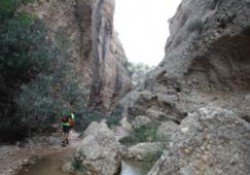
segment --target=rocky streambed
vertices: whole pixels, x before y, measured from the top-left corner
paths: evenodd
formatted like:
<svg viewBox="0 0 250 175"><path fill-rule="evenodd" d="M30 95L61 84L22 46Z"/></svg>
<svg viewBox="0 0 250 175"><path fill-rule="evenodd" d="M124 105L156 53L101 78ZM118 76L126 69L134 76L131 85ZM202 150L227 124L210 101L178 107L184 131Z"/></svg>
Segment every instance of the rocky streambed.
<svg viewBox="0 0 250 175"><path fill-rule="evenodd" d="M120 130L113 132L108 128L104 121L100 123L92 123L85 132L84 138L79 138L76 132L71 133L71 143L66 147L60 147L60 136L33 138L29 141L33 143L24 145L22 148L17 146L17 150L11 149L16 152L9 154L9 161L3 160L7 164L14 164L8 168L10 169L3 170L0 174L7 175L56 175L79 174L90 174L92 175L117 173L120 175L142 175L144 174L140 163L124 160L121 155L122 149L117 140L122 134ZM85 169L76 168L80 165L73 165L73 164L80 160ZM17 164L12 160L16 159L19 164ZM15 163L17 167L13 168Z"/></svg>
<svg viewBox="0 0 250 175"><path fill-rule="evenodd" d="M24 167L18 174L19 175L68 175L68 173L64 172L63 165L64 164L71 159L72 159L71 155L68 153L55 153L57 154L52 154L45 157L40 160L36 165L28 167ZM138 167L132 162L123 161L122 164L121 171L119 175L143 175L142 170Z"/></svg>

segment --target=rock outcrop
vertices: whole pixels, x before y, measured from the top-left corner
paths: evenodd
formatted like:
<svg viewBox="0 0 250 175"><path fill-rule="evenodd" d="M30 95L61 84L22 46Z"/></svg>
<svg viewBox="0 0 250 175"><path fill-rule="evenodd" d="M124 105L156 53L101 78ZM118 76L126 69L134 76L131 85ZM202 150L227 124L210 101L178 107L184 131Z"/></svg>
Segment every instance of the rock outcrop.
<svg viewBox="0 0 250 175"><path fill-rule="evenodd" d="M59 34L64 35L58 37L66 37L70 44L69 51L69 58L77 72L82 75L82 81L90 100L89 103L91 107L98 107L106 111L110 110L115 102L131 89L132 85L131 80L125 68L127 61L125 53L115 31L113 26L114 0L68 0L64 1L58 0L40 0L20 8L20 11L25 11L33 14L43 21L50 31L48 37L53 38Z"/></svg>
<svg viewBox="0 0 250 175"><path fill-rule="evenodd" d="M128 119L131 123L135 123L137 116L144 116L148 118L153 122L173 122L179 125L174 128L175 134L171 134L172 148L164 154L149 174L150 175L169 175L180 174L184 175L205 174L249 174L249 157L250 153L247 149L249 146L249 122L250 110L249 106L250 74L250 47L250 20L249 1L219 0L183 0L175 15L170 21L170 36L166 44L165 51L166 54L164 59L155 70L150 73L145 83L145 88L137 93L136 97L128 106ZM206 106L216 106L216 108L211 108Z"/></svg>
<svg viewBox="0 0 250 175"><path fill-rule="evenodd" d="M100 122L102 123L93 123L86 129L85 133L85 137L82 142L81 145L77 148L77 152L76 156L80 157L82 156L84 161L83 162L83 163L87 169L90 173L90 174L105 175L114 175L119 172L119 170L121 163L121 157L119 151L119 144L115 138L114 134L113 133L107 126L104 122Z"/></svg>
<svg viewBox="0 0 250 175"><path fill-rule="evenodd" d="M239 118L235 113L221 108L211 107L207 107L198 110L190 115L182 121L178 131L174 137L174 141L171 145L170 149L165 152L165 153L148 174L149 175L197 175L209 174L228 175L232 174L245 175L250 173L250 156L249 152L250 140L250 125L245 121Z"/></svg>
<svg viewBox="0 0 250 175"><path fill-rule="evenodd" d="M210 102L222 106L226 106L243 117L248 116L250 112L247 97L250 88L249 84L250 70L250 61L249 57L250 53L249 43L250 35L249 29L250 23L248 19L250 14L248 1L223 1L211 0L207 1L203 0L183 0L177 11L176 15L170 20L170 36L166 44L165 51L166 55L164 59L154 71L149 75L149 77L145 82L145 88L128 110L130 116L146 115L147 109L151 108L158 112L163 112L163 119L174 117L171 120L179 122L185 117L187 113L199 108L205 106ZM237 104L237 109L234 105Z"/></svg>

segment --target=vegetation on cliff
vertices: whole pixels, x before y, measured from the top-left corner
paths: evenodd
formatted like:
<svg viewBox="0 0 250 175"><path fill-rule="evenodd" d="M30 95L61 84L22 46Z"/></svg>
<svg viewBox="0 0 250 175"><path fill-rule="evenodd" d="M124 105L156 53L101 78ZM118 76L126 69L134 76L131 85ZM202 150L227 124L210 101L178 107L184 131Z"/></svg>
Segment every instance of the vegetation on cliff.
<svg viewBox="0 0 250 175"><path fill-rule="evenodd" d="M27 0L14 1L4 0L0 2L0 65L0 80L1 84L0 93L1 96L0 105L1 112L0 125L1 140L7 140L20 138L34 131L43 131L48 130L53 122L57 121L59 116L65 114L71 110L79 112L85 104L85 92L83 83L79 79L80 75L75 70L74 66L68 58L68 45L70 44L64 36L63 30L58 31L53 38L49 36L49 31L44 23L32 15L17 11L18 6L28 2Z"/></svg>

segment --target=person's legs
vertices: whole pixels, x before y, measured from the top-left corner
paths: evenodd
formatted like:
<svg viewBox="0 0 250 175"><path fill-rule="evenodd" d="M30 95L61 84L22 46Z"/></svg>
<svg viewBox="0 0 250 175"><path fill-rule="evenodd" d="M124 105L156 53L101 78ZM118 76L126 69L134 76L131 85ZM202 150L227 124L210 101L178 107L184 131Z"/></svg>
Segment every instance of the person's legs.
<svg viewBox="0 0 250 175"><path fill-rule="evenodd" d="M69 132L67 132L65 138L66 136L65 141L66 142L64 143L69 144Z"/></svg>
<svg viewBox="0 0 250 175"><path fill-rule="evenodd" d="M63 135L62 142L62 146L66 146L67 142L68 144L69 132L69 126L63 126Z"/></svg>

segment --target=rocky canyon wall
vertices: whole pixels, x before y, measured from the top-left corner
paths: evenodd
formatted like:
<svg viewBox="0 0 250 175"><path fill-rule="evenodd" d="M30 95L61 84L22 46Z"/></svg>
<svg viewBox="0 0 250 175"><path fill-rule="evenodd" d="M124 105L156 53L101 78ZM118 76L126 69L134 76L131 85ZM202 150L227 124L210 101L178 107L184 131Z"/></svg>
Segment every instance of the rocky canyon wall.
<svg viewBox="0 0 250 175"><path fill-rule="evenodd" d="M250 14L248 1L222 1L210 0L208 1L184 0L179 7L175 15L170 21L170 36L165 47L165 58L153 72L149 76L145 83L145 88L129 112L132 116L140 114L146 114L150 115L150 111L155 110L162 112L161 117L169 118L164 114L172 115L175 121L179 122L185 117L187 113L206 105L210 102L221 106L225 106L232 109L238 113L243 117L249 113L249 85L250 69L249 29L250 23L248 19ZM143 103L143 101L148 101L148 103ZM147 112L143 108L149 109Z"/></svg>
<svg viewBox="0 0 250 175"><path fill-rule="evenodd" d="M31 4L26 5L20 8L20 11L25 11L33 14L43 21L49 29L49 38L54 38L58 33L62 32L64 37L69 41L69 57L75 70L82 76L83 85L87 91L89 104L92 107L97 107L103 110L107 111L111 109L113 104L127 92L131 87L131 80L125 68L127 61L125 53L114 29L113 22L114 8L115 4L113 0L38 0Z"/></svg>
<svg viewBox="0 0 250 175"><path fill-rule="evenodd" d="M149 76L145 83L145 88L134 95L136 97L130 104L128 108L128 119L132 124L140 117L157 124L164 122L174 122L178 125L178 129L174 132L164 133L170 136L169 146L150 172L149 175L170 175L233 174L238 174L245 175L250 173L249 165L250 153L247 149L250 145L250 126L249 122L250 110L249 106L250 104L249 95L250 91L250 46L250 23L249 19L250 15L250 1L219 0L183 0L178 9L175 15L170 21L170 36L165 47L165 58L159 65Z"/></svg>

